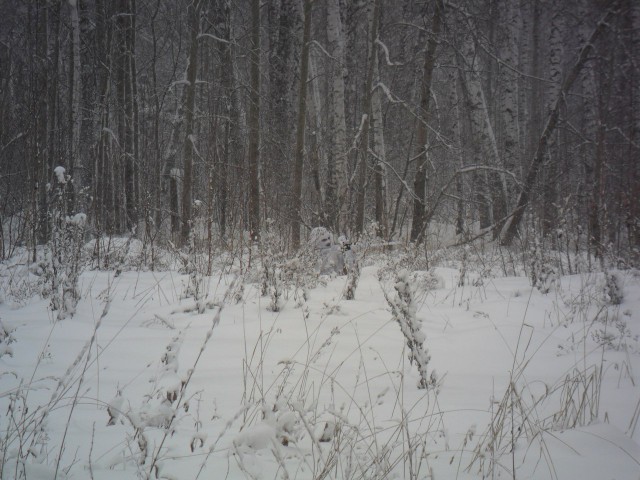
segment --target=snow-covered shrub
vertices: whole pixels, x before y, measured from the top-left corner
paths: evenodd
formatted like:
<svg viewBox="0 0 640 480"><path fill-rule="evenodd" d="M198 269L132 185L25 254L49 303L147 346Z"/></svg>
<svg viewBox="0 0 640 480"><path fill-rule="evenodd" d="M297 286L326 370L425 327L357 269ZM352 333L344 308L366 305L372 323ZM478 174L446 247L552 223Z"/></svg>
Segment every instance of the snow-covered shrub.
<svg viewBox="0 0 640 480"><path fill-rule="evenodd" d="M41 247L37 247L37 257L40 261L36 263L29 263L29 254L26 249L16 252L15 256L0 263L0 305L6 302L13 308L21 307L26 305L37 295L42 295L43 291L49 288L50 282L45 282L41 275L43 271L41 266L44 249Z"/></svg>
<svg viewBox="0 0 640 480"><path fill-rule="evenodd" d="M0 358L4 356L4 355L13 356L13 351L10 345L12 343L16 340L14 338L12 335L13 330L5 325L3 323L0 318Z"/></svg>
<svg viewBox="0 0 640 480"><path fill-rule="evenodd" d="M344 291L344 298L347 300L352 300L355 298L355 294L360 276L360 269L356 260L348 267L347 274L347 279Z"/></svg>
<svg viewBox="0 0 640 480"><path fill-rule="evenodd" d="M398 272L395 285L396 295L392 298L388 296L384 287L382 288L387 302L391 308L393 318L399 325L405 339L409 352L409 360L411 364L416 364L420 377L418 384L418 388L423 389L436 386L437 380L434 372L428 373L428 365L430 358L428 351L424 348L424 344L426 337L424 333L421 329L421 322L416 313L416 305L414 301L410 273L405 269Z"/></svg>
<svg viewBox="0 0 640 480"><path fill-rule="evenodd" d="M280 282L286 298L291 294L295 302L296 306L300 307L308 300L309 294L309 289L314 288L318 282L318 277L315 268L315 262L313 256L309 255L307 250L301 250L295 257L280 264Z"/></svg>
<svg viewBox="0 0 640 480"><path fill-rule="evenodd" d="M609 304L613 305L617 305L621 304L624 297L620 280L616 273L612 273L607 271L605 274L606 281L605 294L607 300Z"/></svg>
<svg viewBox="0 0 640 480"><path fill-rule="evenodd" d="M633 333L629 327L627 321L628 316L625 314L623 317L615 316L612 321L593 323L594 329L591 333L591 337L597 346L610 350L623 351L636 353L640 352L640 335Z"/></svg>
<svg viewBox="0 0 640 480"><path fill-rule="evenodd" d="M557 280L557 274L552 262L542 247L538 238L535 238L530 253L530 275L531 285L539 290L543 294L549 293L549 292Z"/></svg>
<svg viewBox="0 0 640 480"><path fill-rule="evenodd" d="M271 311L276 312L280 311L281 306L281 298L283 294L283 287L281 279L281 271L278 264L275 261L271 255L265 255L262 260L262 271L261 292L262 296L269 296L270 300L268 308Z"/></svg>
<svg viewBox="0 0 640 480"><path fill-rule="evenodd" d="M85 213L78 213L72 216L67 215L68 206L66 188L71 179L65 172L64 167L57 167L54 171L57 177L56 191L53 212L53 221L51 237L47 245L49 265L50 270L46 274L51 280L51 309L58 312L57 319L61 320L74 315L77 303L80 299L80 293L78 289L78 280L83 268L82 261L82 248L84 241L86 218Z"/></svg>
<svg viewBox="0 0 640 480"><path fill-rule="evenodd" d="M149 245L131 235L124 237L105 236L91 240L84 245L84 253L91 263L91 268L103 270L112 270L118 272L149 269L154 270L168 270L173 264L174 256L167 251L155 245L152 252L149 251Z"/></svg>
<svg viewBox="0 0 640 480"><path fill-rule="evenodd" d="M270 232L266 232L262 237L260 248L260 264L261 268L260 285L261 295L270 297L269 310L276 312L284 306L284 301L293 296L297 306L302 306L308 297L308 291L316 286L323 280L319 278L319 257L317 245L325 245L331 242L330 234L323 229L322 230L328 235L305 245L292 257L288 256L280 239Z"/></svg>
<svg viewBox="0 0 640 480"><path fill-rule="evenodd" d="M188 298L192 297L196 303L196 311L201 314L205 312L205 303L203 299L204 281L203 277L198 266L198 257L195 242L195 237L193 231L189 236L187 252L182 255L184 268L184 272L189 276L183 293L183 298Z"/></svg>
<svg viewBox="0 0 640 480"><path fill-rule="evenodd" d="M435 263L428 261L424 245L410 244L406 246L396 245L393 250L384 255L378 273L379 279L394 280L398 271L405 269L410 272L421 271L429 271ZM433 252L441 256L440 252ZM453 266L451 265L439 265L442 266Z"/></svg>

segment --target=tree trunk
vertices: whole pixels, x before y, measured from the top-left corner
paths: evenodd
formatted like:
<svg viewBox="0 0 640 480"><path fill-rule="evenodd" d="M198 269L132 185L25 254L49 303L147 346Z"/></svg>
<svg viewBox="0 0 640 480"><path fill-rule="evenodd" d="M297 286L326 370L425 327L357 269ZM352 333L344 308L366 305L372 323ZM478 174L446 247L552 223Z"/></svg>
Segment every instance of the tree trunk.
<svg viewBox="0 0 640 480"><path fill-rule="evenodd" d="M458 59L463 93L469 116L470 124L474 142L474 164L479 165L486 165L499 169L503 167L499 154L493 127L489 117L489 109L480 76L480 58L471 37L467 33L463 39ZM507 194L506 181L503 173L496 173L483 170L476 175L476 191L480 212L480 227L485 228L494 224L500 225L507 214Z"/></svg>
<svg viewBox="0 0 640 480"><path fill-rule="evenodd" d="M251 241L258 241L260 237L260 203L259 180L259 157L260 135L260 25L260 0L251 0L251 16L252 20L251 33L252 48L250 53L251 67L251 82L249 99L250 105L248 124L249 131L248 150L249 190L248 205L248 221Z"/></svg>
<svg viewBox="0 0 640 480"><path fill-rule="evenodd" d="M80 109L82 97L82 85L80 60L80 29L77 0L68 0L70 7L70 14L72 37L72 76L70 102L70 118L71 128L69 173L74 179L73 185L75 190L79 190L82 187L83 181L81 173L83 168L80 164L80 142L82 119ZM72 204L71 208L75 208Z"/></svg>
<svg viewBox="0 0 640 480"><path fill-rule="evenodd" d="M373 152L375 156L375 219L377 227L377 235L382 238L386 238L388 231L387 204L387 177L384 132L381 95L383 94L379 88L372 94L371 123L371 127L373 134ZM379 83L380 79L378 55L374 55L374 77Z"/></svg>
<svg viewBox="0 0 640 480"><path fill-rule="evenodd" d="M118 134L121 153L120 157L125 169L119 172L120 184L124 184L124 218L120 218L120 230L125 229L130 232L135 232L138 221L138 208L136 194L136 179L135 136L137 130L135 126L136 118L134 104L134 72L132 67L133 62L135 39L134 18L136 13L134 0L122 0L118 1L117 15L119 50L117 70L118 76L117 94L119 106L118 115Z"/></svg>
<svg viewBox="0 0 640 480"><path fill-rule="evenodd" d="M327 36L333 59L333 73L331 79L331 125L332 139L327 168L326 204L329 211L330 226L338 234L347 235L348 219L348 181L345 100L345 84L346 68L344 31L340 15L340 0L328 0L327 10Z"/></svg>
<svg viewBox="0 0 640 480"><path fill-rule="evenodd" d="M522 28L519 5L511 0L501 12L504 16L504 36L502 40L501 57L502 61L499 65L499 76L498 80L500 87L499 106L502 123L501 157L503 166L507 171L515 173L519 158L518 99L518 75L512 70L518 66L518 52L517 41L518 35ZM494 232L498 235L501 227L500 223ZM512 198L507 189L507 203Z"/></svg>
<svg viewBox="0 0 640 480"><path fill-rule="evenodd" d="M292 249L297 250L300 245L301 207L302 201L302 177L304 161L306 114L306 106L307 84L309 61L310 31L311 33L311 0L304 0L304 22L302 42L302 49L300 69L300 86L299 90L296 135L296 146L294 167L291 218L291 229Z"/></svg>
<svg viewBox="0 0 640 480"><path fill-rule="evenodd" d="M185 110L185 135L183 147L183 166L182 213L181 240L182 245L188 244L193 221L192 217L193 165L195 134L194 126L195 108L195 98L198 64L198 41L200 10L202 5L202 0L197 0L188 8L190 38L188 63L186 76L187 78Z"/></svg>
<svg viewBox="0 0 640 480"><path fill-rule="evenodd" d="M427 121L429 121L430 111L431 86L436 53L442 21L444 16L444 5L442 0L437 0L433 3L435 8L432 20L432 33L429 38L426 47L421 88L420 111L422 119L418 119L416 138L416 155L418 164L414 179L414 193L412 223L410 238L411 242L418 242L423 238L426 227L425 223L426 207L426 177L427 155Z"/></svg>
<svg viewBox="0 0 640 480"><path fill-rule="evenodd" d="M230 190L229 186L231 158L233 154L231 142L231 129L236 127L232 125L233 67L233 61L231 47L231 7L230 0L223 0L218 3L219 12L217 11L218 28L216 34L227 42L218 42L218 50L223 63L221 70L223 94L223 109L224 113L221 132L222 142L222 157L219 163L220 167L218 172L219 184L219 219L220 235L223 242L226 238L228 219L228 211Z"/></svg>
<svg viewBox="0 0 640 480"><path fill-rule="evenodd" d="M369 138L371 119L372 94L374 66L374 57L377 53L376 41L378 36L378 30L380 18L380 0L371 0L372 4L372 11L370 15L369 26L368 48L367 63L367 72L364 90L362 109L363 114L362 119L358 153L356 201L356 212L353 232L357 235L361 234L364 230L365 205L366 191L366 176L369 153Z"/></svg>
<svg viewBox="0 0 640 480"><path fill-rule="evenodd" d="M636 160L631 163L629 206L629 210L628 217L626 221L628 226L630 246L634 253L636 259L640 261L640 163ZM637 68L631 68L632 87L631 91L632 97L632 117L631 136L633 144L630 148L632 153L629 158L638 158L640 155L640 134L640 75ZM632 32L631 36L632 40L632 46L631 51L636 52L640 52L640 3L635 0L630 0L630 5Z"/></svg>
<svg viewBox="0 0 640 480"><path fill-rule="evenodd" d="M564 40L565 22L562 4L553 5L554 9L551 24L549 62L549 81L547 95L547 104L546 113L551 112L555 103L558 99L562 82L564 47ZM550 235L556 222L558 179L558 160L557 150L558 140L555 135L550 135L546 153L548 165L544 172L545 177L542 190L543 196L542 234L545 238Z"/></svg>

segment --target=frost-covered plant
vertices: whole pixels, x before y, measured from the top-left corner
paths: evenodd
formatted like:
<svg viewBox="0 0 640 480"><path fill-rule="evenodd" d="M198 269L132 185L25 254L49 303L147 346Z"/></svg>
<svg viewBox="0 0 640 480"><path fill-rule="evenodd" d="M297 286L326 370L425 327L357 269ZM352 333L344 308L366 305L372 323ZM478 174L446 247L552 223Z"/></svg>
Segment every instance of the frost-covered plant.
<svg viewBox="0 0 640 480"><path fill-rule="evenodd" d="M81 256L87 216L83 213L78 213L72 216L67 216L68 204L66 189L71 178L66 174L64 168L59 166L54 171L57 178L51 238L47 245L49 265L50 270L47 274L51 281L51 309L58 312L57 319L61 320L74 315L77 303L80 299L78 284L79 277L82 271Z"/></svg>
<svg viewBox="0 0 640 480"><path fill-rule="evenodd" d="M39 294L44 298L43 290L49 288L50 282L45 282L41 274L44 270L40 268L40 264L34 264L27 268L16 268L5 276L4 272L0 272L0 304L7 302L16 307L21 307L27 305L33 297ZM38 249L39 257L42 258L42 249Z"/></svg>
<svg viewBox="0 0 640 480"><path fill-rule="evenodd" d="M272 311L278 312L282 306L281 301L284 291L284 287L282 284L281 265L286 259L284 252L284 246L273 230L268 230L261 235L261 242L259 246L261 274L260 286L261 296L270 296L270 303L268 308ZM274 222L267 222L270 224Z"/></svg>
<svg viewBox="0 0 640 480"><path fill-rule="evenodd" d="M306 251L302 250L293 258L285 262L281 265L279 270L281 285L283 288L285 297L292 294L297 306L303 306L308 299L309 295L309 289L314 288L318 282L318 277L315 270L315 263L312 257Z"/></svg>
<svg viewBox="0 0 640 480"><path fill-rule="evenodd" d="M605 295L607 300L609 304L614 305L620 305L624 297L618 274L605 271L606 284L605 287Z"/></svg>
<svg viewBox="0 0 640 480"><path fill-rule="evenodd" d="M344 291L344 298L347 300L351 300L355 298L355 292L359 281L360 275L360 268L357 260L348 267L347 274L347 279Z"/></svg>
<svg viewBox="0 0 640 480"><path fill-rule="evenodd" d="M0 319L0 358L6 355L13 356L13 348L9 345L16 341L12 335L13 330L6 326Z"/></svg>
<svg viewBox="0 0 640 480"><path fill-rule="evenodd" d="M640 352L640 335L633 333L629 327L626 318L630 318L630 312L626 310L624 316L620 318L617 314L610 322L605 321L596 326L593 324L595 328L591 333L592 340L600 347L611 350L622 351L627 351L635 353Z"/></svg>
<svg viewBox="0 0 640 480"><path fill-rule="evenodd" d="M538 238L536 237L530 252L530 275L531 285L539 290L543 294L549 293L549 292L557 280L557 275L554 267L551 261L545 253Z"/></svg>
<svg viewBox="0 0 640 480"><path fill-rule="evenodd" d="M203 292L204 288L203 283L203 277L198 267L198 260L195 242L195 236L193 231L190 232L188 243L187 252L182 255L185 273L189 276L187 282L183 295L184 298L193 297L196 303L196 309L201 315L205 310L205 303L203 300Z"/></svg>
<svg viewBox="0 0 640 480"><path fill-rule="evenodd" d="M263 259L263 277L261 287L261 292L263 296L269 296L270 300L268 309L273 312L279 312L282 306L281 302L281 298L283 294L283 287L281 279L281 270L275 261L267 257Z"/></svg>
<svg viewBox="0 0 640 480"><path fill-rule="evenodd" d="M469 257L469 247L464 245L463 249L462 260L461 258L459 273L458 286L460 287L464 286L466 282L467 272Z"/></svg>
<svg viewBox="0 0 640 480"><path fill-rule="evenodd" d="M409 360L411 364L415 364L418 370L420 377L418 384L418 389L424 389L436 386L437 380L435 372L428 373L428 364L430 360L430 356L424 346L426 337L421 328L421 323L416 314L416 306L413 297L413 290L411 286L411 279L409 273L405 268L398 273L394 289L397 291L395 297L390 298L383 287L384 296L391 309L393 318L399 325L405 339L409 352Z"/></svg>
<svg viewBox="0 0 640 480"><path fill-rule="evenodd" d="M311 243L304 246L291 258L286 253L280 240L271 232L266 232L263 236L260 248L261 260L261 272L260 289L261 295L270 297L269 310L276 312L282 308L285 300L292 294L297 306L302 306L307 299L309 289L316 287L321 280L318 276L318 257L316 247Z"/></svg>

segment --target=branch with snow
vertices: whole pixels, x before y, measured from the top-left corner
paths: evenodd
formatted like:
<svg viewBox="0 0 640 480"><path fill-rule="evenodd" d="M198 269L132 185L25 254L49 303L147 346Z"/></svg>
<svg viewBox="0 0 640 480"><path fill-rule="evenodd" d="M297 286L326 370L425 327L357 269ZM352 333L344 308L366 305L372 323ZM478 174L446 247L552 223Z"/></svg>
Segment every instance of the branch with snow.
<svg viewBox="0 0 640 480"><path fill-rule="evenodd" d="M397 280L394 286L396 293L395 298L390 298L383 287L383 293L387 302L391 308L393 318L399 325L409 349L409 360L411 364L416 363L420 377L418 384L418 389L426 389L435 386L437 382L434 371L429 376L427 367L431 357L423 346L427 336L421 331L421 323L416 314L416 307L413 298L413 291L409 271L403 268L397 275Z"/></svg>

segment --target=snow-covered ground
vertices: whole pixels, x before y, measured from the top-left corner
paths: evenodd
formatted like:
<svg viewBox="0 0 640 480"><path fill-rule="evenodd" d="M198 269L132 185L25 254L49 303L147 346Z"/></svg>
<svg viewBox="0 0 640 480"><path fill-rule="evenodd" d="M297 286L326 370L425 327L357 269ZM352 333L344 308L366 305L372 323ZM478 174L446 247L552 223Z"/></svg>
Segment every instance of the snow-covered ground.
<svg viewBox="0 0 640 480"><path fill-rule="evenodd" d="M204 279L207 304L199 314L193 298L182 298L189 278L176 272L86 271L80 277L81 300L73 317L58 322L32 284L4 281L0 317L5 333L0 332L0 441L3 478L49 479L54 478L92 479L135 478L200 479L275 478L302 479L434 479L505 478L623 480L640 478L640 272L631 270L614 272L623 294L621 305L611 304L602 272L563 277L545 294L530 286L530 279L468 272L463 286L459 286L460 268L441 268L412 274L413 298L438 386L418 390L418 369L409 363L407 344L382 292L393 298L396 272L379 260L363 268L353 301L343 297L347 276L327 277L304 298L283 294L281 311L270 311L270 298L260 296L260 285L230 272ZM26 267L8 263L1 270L6 275Z"/></svg>

